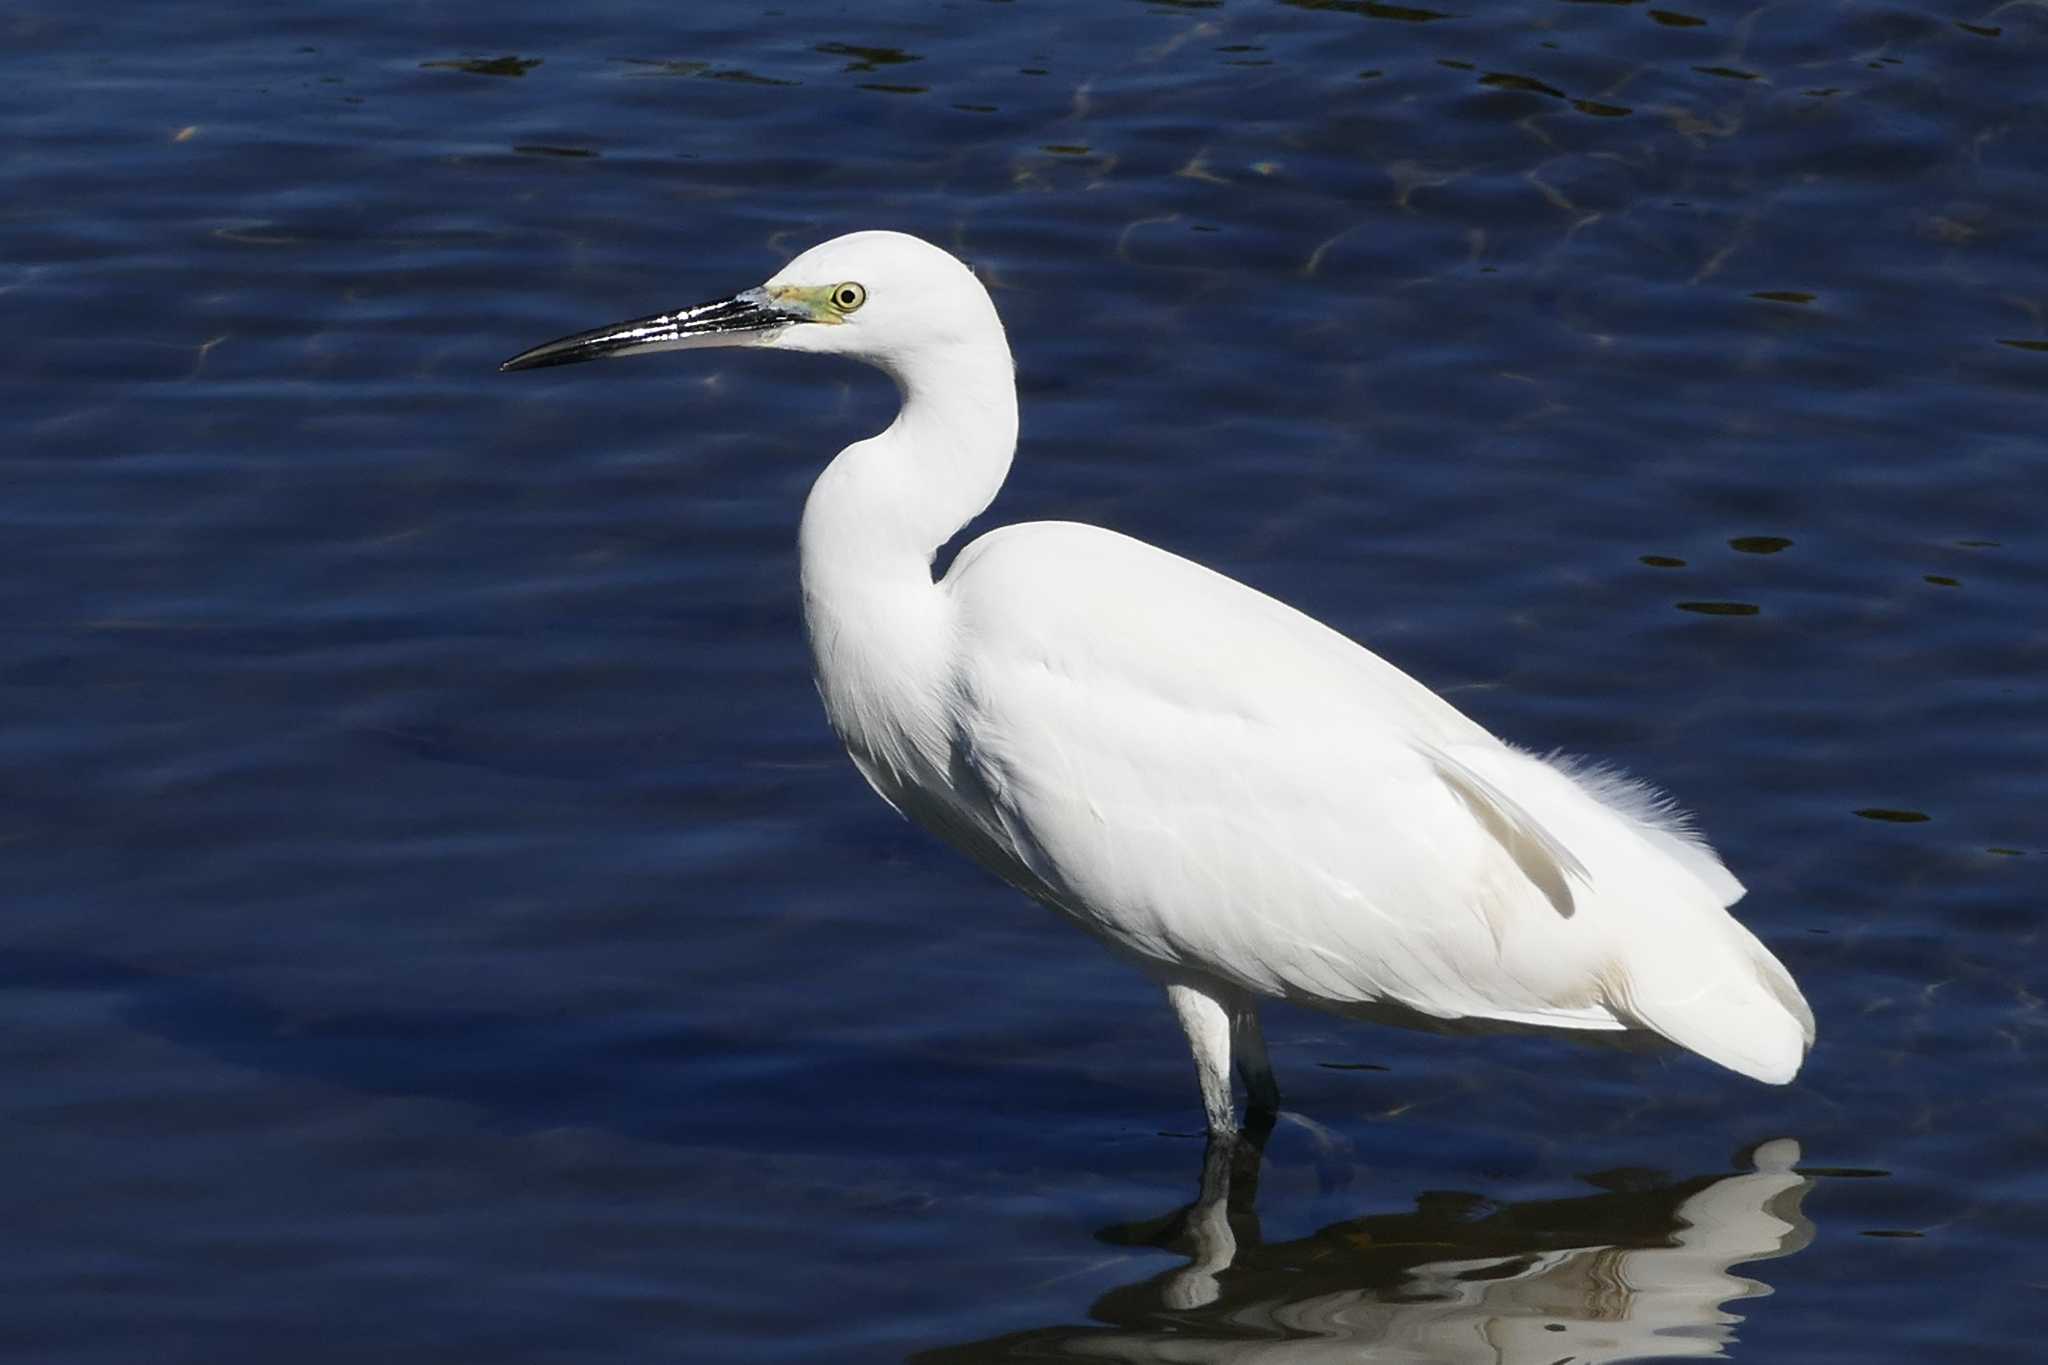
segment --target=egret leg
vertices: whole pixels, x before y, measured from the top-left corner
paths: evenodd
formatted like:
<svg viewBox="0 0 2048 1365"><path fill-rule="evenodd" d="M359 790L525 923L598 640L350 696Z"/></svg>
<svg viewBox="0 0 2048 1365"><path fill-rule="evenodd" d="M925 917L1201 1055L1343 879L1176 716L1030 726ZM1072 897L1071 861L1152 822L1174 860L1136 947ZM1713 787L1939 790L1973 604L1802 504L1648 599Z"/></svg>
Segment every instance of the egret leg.
<svg viewBox="0 0 2048 1365"><path fill-rule="evenodd" d="M1255 1006L1247 1001L1234 1012L1232 1018L1232 1045L1238 1070L1247 1090L1247 1120L1255 1113L1269 1116L1278 1110L1280 1099L1279 1089L1272 1070Z"/></svg>
<svg viewBox="0 0 2048 1365"><path fill-rule="evenodd" d="M1194 1058L1210 1133L1218 1138L1232 1138L1236 1129L1230 1080L1232 1021L1233 1012L1216 994L1183 982L1167 983L1166 995L1187 1037Z"/></svg>

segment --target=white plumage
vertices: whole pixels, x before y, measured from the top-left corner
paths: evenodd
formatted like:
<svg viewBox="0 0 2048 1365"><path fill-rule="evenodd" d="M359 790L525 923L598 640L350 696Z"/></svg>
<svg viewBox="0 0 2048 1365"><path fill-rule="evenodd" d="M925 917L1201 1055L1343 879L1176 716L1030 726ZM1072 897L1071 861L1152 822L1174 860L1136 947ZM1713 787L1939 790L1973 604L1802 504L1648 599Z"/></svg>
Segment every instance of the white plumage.
<svg viewBox="0 0 2048 1365"><path fill-rule="evenodd" d="M1009 468L1018 427L1011 357L987 292L954 257L911 236L862 231L808 250L763 286L724 301L563 338L506 362L514 370L645 350L739 344L846 354L879 366L898 382L904 406L887 431L845 449L814 484L799 537L805 613L824 707L857 766L887 802L1031 896L1065 913L1160 980L1192 1043L1211 1131L1234 1129L1229 1077L1233 1051L1255 1106L1278 1102L1253 1009L1268 995L1335 1012L1416 1021L1486 1020L1563 1029L1647 1029L1759 1081L1789 1082L1813 1039L1813 1017L1784 966L1725 910L1743 888L1665 800L1626 779L1512 749L1380 657L1272 598L1172 554L1102 528L1061 522L1005 526L970 543L939 582L930 575L935 551L994 498Z"/></svg>

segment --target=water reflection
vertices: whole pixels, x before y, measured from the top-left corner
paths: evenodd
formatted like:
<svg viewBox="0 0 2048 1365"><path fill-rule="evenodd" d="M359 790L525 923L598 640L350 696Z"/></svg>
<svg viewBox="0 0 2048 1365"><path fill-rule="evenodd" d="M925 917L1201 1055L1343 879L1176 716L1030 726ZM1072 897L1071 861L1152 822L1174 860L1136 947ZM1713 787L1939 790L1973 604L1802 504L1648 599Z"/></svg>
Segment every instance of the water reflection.
<svg viewBox="0 0 2048 1365"><path fill-rule="evenodd" d="M1101 1326L1045 1328L920 1354L920 1365L1001 1359L1305 1364L1372 1357L1502 1365L1722 1356L1740 1318L1724 1308L1732 1300L1770 1293L1762 1282L1730 1273L1734 1265L1795 1253L1810 1241L1814 1230L1799 1208L1810 1181L1795 1171L1798 1143L1782 1138L1754 1149L1744 1173L1679 1181L1614 1179L1599 1194L1501 1205L1471 1194L1424 1193L1411 1212L1362 1216L1285 1243L1264 1242L1254 1209L1260 1143L1208 1154L1199 1199L1166 1220L1104 1231L1111 1243L1160 1247L1188 1257L1187 1264L1102 1296L1090 1314Z"/></svg>

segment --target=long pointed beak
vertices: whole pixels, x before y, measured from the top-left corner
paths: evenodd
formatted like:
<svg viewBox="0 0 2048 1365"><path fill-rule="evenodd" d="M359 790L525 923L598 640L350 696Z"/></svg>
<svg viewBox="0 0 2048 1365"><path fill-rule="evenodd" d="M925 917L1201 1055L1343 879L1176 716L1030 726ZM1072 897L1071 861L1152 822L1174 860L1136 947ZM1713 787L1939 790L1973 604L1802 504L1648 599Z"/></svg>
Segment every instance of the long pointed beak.
<svg viewBox="0 0 2048 1365"><path fill-rule="evenodd" d="M666 314L655 315L574 334L528 349L500 364L500 372L533 369L645 352L693 348L755 344L768 340L786 326L808 320L808 314L772 299L765 290L755 287L729 298Z"/></svg>

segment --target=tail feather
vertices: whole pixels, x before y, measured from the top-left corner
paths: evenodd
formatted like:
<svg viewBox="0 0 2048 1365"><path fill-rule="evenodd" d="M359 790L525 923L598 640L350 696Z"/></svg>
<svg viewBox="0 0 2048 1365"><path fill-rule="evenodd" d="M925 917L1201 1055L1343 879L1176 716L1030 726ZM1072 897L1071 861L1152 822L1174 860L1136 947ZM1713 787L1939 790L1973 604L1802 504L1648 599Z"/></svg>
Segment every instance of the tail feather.
<svg viewBox="0 0 2048 1365"><path fill-rule="evenodd" d="M1660 850L1705 886L1721 906L1731 906L1746 892L1698 830L1692 816L1665 793L1616 769L1557 751L1541 756L1540 761L1572 780L1579 788L1629 824L1638 835Z"/></svg>
<svg viewBox="0 0 2048 1365"><path fill-rule="evenodd" d="M1639 954L1608 972L1604 980L1610 1006L1625 1017L1718 1064L1762 1082L1779 1085L1792 1081L1815 1037L1814 1016L1787 970L1753 935L1731 920L1726 951L1711 954L1681 953Z"/></svg>
<svg viewBox="0 0 2048 1365"><path fill-rule="evenodd" d="M1816 1022L1814 1014L1790 973L1775 956L1750 936L1754 948L1755 962L1766 987L1799 1025L1805 1049L1810 1049L1816 1038Z"/></svg>

